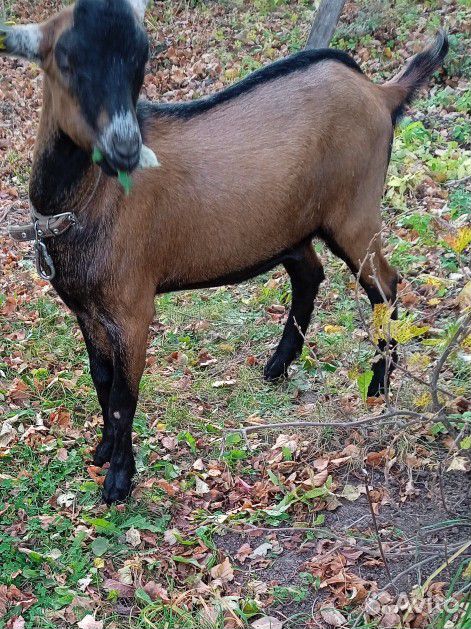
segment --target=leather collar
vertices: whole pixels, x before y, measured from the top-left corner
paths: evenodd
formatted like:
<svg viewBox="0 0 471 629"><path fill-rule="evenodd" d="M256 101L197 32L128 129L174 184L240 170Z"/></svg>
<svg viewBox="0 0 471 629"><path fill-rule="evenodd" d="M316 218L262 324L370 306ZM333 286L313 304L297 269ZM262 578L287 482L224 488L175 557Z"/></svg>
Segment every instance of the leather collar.
<svg viewBox="0 0 471 629"><path fill-rule="evenodd" d="M67 212L49 216L40 214L31 206L32 223L11 225L9 228L9 234L14 240L21 241L31 241L41 239L50 238L61 235L65 232L77 222L76 215L72 212Z"/></svg>

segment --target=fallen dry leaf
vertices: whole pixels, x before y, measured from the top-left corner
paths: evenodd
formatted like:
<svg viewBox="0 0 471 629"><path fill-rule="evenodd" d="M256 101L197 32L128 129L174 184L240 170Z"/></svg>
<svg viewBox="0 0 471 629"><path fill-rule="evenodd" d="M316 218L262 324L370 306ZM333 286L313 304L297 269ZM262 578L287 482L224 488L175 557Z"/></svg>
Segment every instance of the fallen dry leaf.
<svg viewBox="0 0 471 629"><path fill-rule="evenodd" d="M143 589L149 596L153 601L160 600L167 604L171 600L166 589L162 585L157 583L152 580L145 585Z"/></svg>
<svg viewBox="0 0 471 629"><path fill-rule="evenodd" d="M126 531L125 538L127 543L133 547L138 547L141 543L141 537L139 531L133 527Z"/></svg>
<svg viewBox="0 0 471 629"><path fill-rule="evenodd" d="M230 559L226 557L222 563L215 566L211 569L211 577L216 580L220 580L222 583L231 582L234 578L234 572L229 560Z"/></svg>
<svg viewBox="0 0 471 629"><path fill-rule="evenodd" d="M265 557L269 551L273 548L272 544L268 542L265 542L260 545L251 553L250 558L256 559L255 558Z"/></svg>
<svg viewBox="0 0 471 629"><path fill-rule="evenodd" d="M196 477L196 483L195 488L196 494L201 496L207 494L210 490L208 484L198 477Z"/></svg>
<svg viewBox="0 0 471 629"><path fill-rule="evenodd" d="M265 616L253 622L251 626L254 629L282 629L284 623L277 618L272 616Z"/></svg>
<svg viewBox="0 0 471 629"><path fill-rule="evenodd" d="M103 589L107 592L111 592L112 591L117 592L118 596L122 598L132 598L135 592L135 588L131 585L125 584L115 579L106 579L102 585Z"/></svg>
<svg viewBox="0 0 471 629"><path fill-rule="evenodd" d="M248 543L244 543L239 549L236 554L236 558L240 563L244 563L245 561L251 554L253 552L251 547Z"/></svg>
<svg viewBox="0 0 471 629"><path fill-rule="evenodd" d="M102 621L98 621L91 615L86 615L81 621L77 623L79 628L80 629L103 629L103 623Z"/></svg>
<svg viewBox="0 0 471 629"><path fill-rule="evenodd" d="M320 614L323 620L330 626L335 627L339 627L343 626L347 622L345 617L339 611L334 608L329 607L325 607L320 609Z"/></svg>

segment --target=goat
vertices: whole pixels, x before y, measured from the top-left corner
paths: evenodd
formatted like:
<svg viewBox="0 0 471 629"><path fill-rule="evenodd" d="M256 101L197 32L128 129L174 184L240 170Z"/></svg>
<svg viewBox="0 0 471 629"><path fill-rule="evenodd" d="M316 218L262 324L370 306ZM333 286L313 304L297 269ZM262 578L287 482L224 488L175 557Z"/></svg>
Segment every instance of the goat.
<svg viewBox="0 0 471 629"><path fill-rule="evenodd" d="M56 267L52 283L62 300L75 313L88 350L91 374L104 418L103 435L93 457L97 466L110 462L102 493L107 504L128 497L135 468L132 446L132 427L145 360L147 339L157 293L238 283L283 264L292 283L292 304L281 340L264 373L268 381L280 378L300 352L313 309L314 299L325 274L311 242L317 236L356 273L361 269L360 281L373 307L385 298L395 305L398 275L382 254L380 204L397 118L427 77L440 66L447 52L447 37L440 31L432 45L411 59L400 74L381 86L366 78L354 60L342 51L327 49L302 51L259 70L214 96L186 103L155 104L138 100L148 56L148 39L142 26L147 0L79 0L42 24L1 27L4 52L36 61L44 71L43 104L30 179L30 198L35 218L35 235L40 272ZM385 358L380 352L374 362L369 395L380 394L387 379ZM144 147L159 158L159 168L137 168ZM132 173L133 187L127 196L115 177L119 171ZM379 287L373 280L368 251L373 251ZM96 165L90 156L98 148L104 159Z"/></svg>

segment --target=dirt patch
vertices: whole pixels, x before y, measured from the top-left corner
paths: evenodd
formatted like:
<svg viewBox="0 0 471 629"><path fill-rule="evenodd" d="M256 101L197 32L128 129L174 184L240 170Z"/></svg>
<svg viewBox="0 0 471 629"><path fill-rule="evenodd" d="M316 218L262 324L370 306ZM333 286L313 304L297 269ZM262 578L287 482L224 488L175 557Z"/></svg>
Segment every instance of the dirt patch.
<svg viewBox="0 0 471 629"><path fill-rule="evenodd" d="M422 472L415 473L411 481L416 494L403 500L401 483L391 479L388 485L388 496L385 504L381 505L376 519L387 564L394 586L389 585L389 575L382 561L368 501L364 495L351 502L344 500L335 512L325 512L325 525L316 532L287 531L282 529L262 529L240 532L229 531L217 537L216 542L220 550L227 554L236 567L235 580L241 590L264 592L260 598L266 602L268 613L282 614L290 627L299 627L303 618L307 621L326 598L327 591L309 582L308 574L313 564L335 554L335 548L349 547L361 555L348 570L358 576L361 581L373 582L372 590L385 588L394 596L402 592L409 594L417 584L421 584L470 538L471 523L456 515L454 510L462 514L471 513L471 504L469 475L457 472L443 473L441 488L437 474ZM273 547L260 559L245 559L242 564L237 558L243 544L249 544L252 549L260 548L266 543ZM449 581L454 565L436 577L438 581ZM371 483L384 482L383 476L378 473Z"/></svg>

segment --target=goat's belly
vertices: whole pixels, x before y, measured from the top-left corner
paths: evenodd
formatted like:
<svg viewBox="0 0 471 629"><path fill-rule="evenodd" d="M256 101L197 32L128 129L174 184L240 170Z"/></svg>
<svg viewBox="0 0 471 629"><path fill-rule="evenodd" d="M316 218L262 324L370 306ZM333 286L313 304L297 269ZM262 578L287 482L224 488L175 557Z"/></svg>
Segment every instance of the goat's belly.
<svg viewBox="0 0 471 629"><path fill-rule="evenodd" d="M257 262L212 276L207 273L202 274L198 278L195 273L190 277L161 282L157 288L157 293L163 293L172 291L214 287L237 284L246 281L271 270L288 258L302 243L298 244L270 257L267 257ZM308 238L301 242L305 242Z"/></svg>

